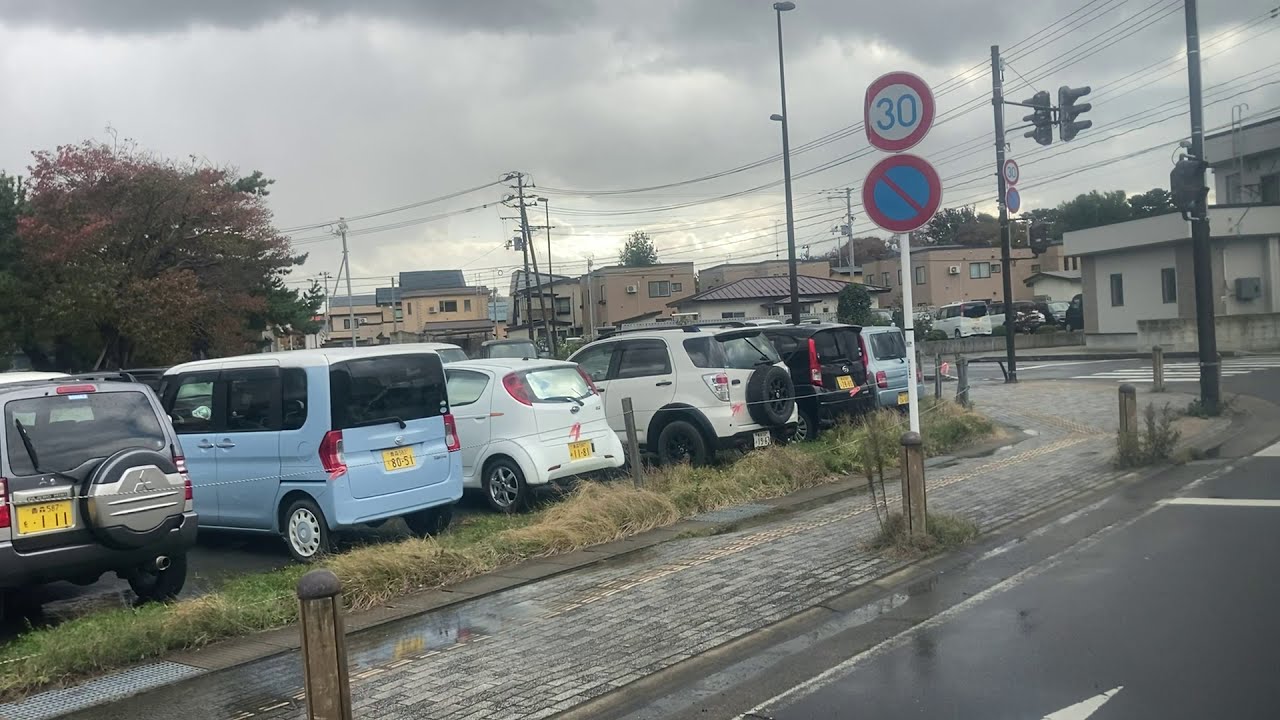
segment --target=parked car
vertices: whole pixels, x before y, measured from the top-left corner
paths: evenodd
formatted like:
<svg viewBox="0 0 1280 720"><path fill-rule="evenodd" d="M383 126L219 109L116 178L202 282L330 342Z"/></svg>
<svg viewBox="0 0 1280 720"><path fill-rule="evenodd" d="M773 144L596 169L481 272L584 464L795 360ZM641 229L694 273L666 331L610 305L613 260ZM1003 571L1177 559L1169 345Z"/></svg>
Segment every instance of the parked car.
<svg viewBox="0 0 1280 720"><path fill-rule="evenodd" d="M542 356L536 344L528 339L502 339L482 342L480 350L480 358L537 358Z"/></svg>
<svg viewBox="0 0 1280 720"><path fill-rule="evenodd" d="M1071 303L1066 301L1051 301L1046 304L1047 308L1046 321L1052 323L1062 329L1068 329L1067 321L1067 317ZM1046 312L1043 308L1041 312Z"/></svg>
<svg viewBox="0 0 1280 720"><path fill-rule="evenodd" d="M1077 294L1072 299L1065 315L1065 324L1067 329L1072 331L1084 329L1084 303L1082 294Z"/></svg>
<svg viewBox="0 0 1280 720"><path fill-rule="evenodd" d="M164 373L167 368L163 367L155 367L151 368L138 368L128 369L121 371L136 381L144 384L150 387L158 393L160 388Z"/></svg>
<svg viewBox="0 0 1280 720"><path fill-rule="evenodd" d="M73 377L61 374L24 372L0 374L0 405L4 409L0 431L0 597L40 584L63 580L87 586L112 570L143 600L170 600L182 590L187 572L186 554L197 538L197 519L193 510L192 487L178 442L154 392L120 374Z"/></svg>
<svg viewBox="0 0 1280 720"><path fill-rule="evenodd" d="M626 332L588 344L569 359L580 364L605 398L605 408L610 426L625 441L622 399L631 398L639 443L645 451L655 455L661 464L687 462L697 465L711 462L719 450L759 448L790 439L796 431L797 413L790 373L761 328L710 329L690 325L681 329Z"/></svg>
<svg viewBox="0 0 1280 720"><path fill-rule="evenodd" d="M464 487L481 490L492 508L506 512L525 509L535 488L585 474L616 468L626 463L623 446L606 419L605 402L586 373L574 363L551 360L495 358L453 363L446 368L450 400L458 426Z"/></svg>
<svg viewBox="0 0 1280 720"><path fill-rule="evenodd" d="M993 325L1003 324L1002 312L998 323L990 317L987 301L968 301L960 303L954 303L943 306L937 310L932 329L944 332L950 337L959 338L974 335L991 335Z"/></svg>
<svg viewBox="0 0 1280 720"><path fill-rule="evenodd" d="M884 327L862 327L860 336L867 377L874 381L873 406L881 408L904 407L908 406L910 375L907 362L905 338L901 329L894 326ZM925 395L925 389L919 385L922 381L922 370L916 367L916 380L920 396Z"/></svg>
<svg viewBox="0 0 1280 720"><path fill-rule="evenodd" d="M823 427L832 425L841 418L854 415L868 408L872 400L873 390L868 384L863 360L858 326L829 323L803 323L799 325L777 325L763 328L763 332L771 341L790 371L796 395L797 417L796 440L816 439Z"/></svg>
<svg viewBox="0 0 1280 720"><path fill-rule="evenodd" d="M423 343L411 343L394 346L399 349L401 348L425 350L432 352L438 355L442 363L447 364L455 362L467 360L468 356L462 348L454 344L434 342L427 342Z"/></svg>
<svg viewBox="0 0 1280 720"><path fill-rule="evenodd" d="M410 344L351 349L303 350L199 361L176 366L166 371L162 398L184 450L195 491L201 527L283 535L291 555L305 562L330 549L332 530L400 517L419 535L435 534L449 525L453 505L462 495L460 447L440 357Z"/></svg>

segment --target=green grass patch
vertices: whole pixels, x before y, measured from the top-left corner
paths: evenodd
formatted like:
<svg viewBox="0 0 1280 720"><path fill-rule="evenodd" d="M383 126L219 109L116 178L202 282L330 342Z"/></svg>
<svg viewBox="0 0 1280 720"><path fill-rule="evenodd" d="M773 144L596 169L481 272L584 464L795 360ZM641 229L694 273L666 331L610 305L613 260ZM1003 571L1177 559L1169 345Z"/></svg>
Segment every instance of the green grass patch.
<svg viewBox="0 0 1280 720"><path fill-rule="evenodd" d="M583 483L559 502L522 515L482 514L467 517L438 539L410 539L361 546L320 561L342 579L346 604L352 609L367 609L413 591L440 587L529 558L557 554L623 538L700 513L743 502L771 498L840 479L852 473L879 471L896 465L906 416L892 411L880 411L858 425L839 425L815 443L778 446L749 454L730 464L701 468L681 466L649 470L643 490L621 481L613 484ZM51 627L31 630L0 648L0 697L12 699L27 692L187 649L294 623L297 611L293 587L308 567L296 566L240 577L203 596L170 604L101 611ZM922 429L928 453L946 452L990 434L995 427L982 416L949 402L922 401Z"/></svg>
<svg viewBox="0 0 1280 720"><path fill-rule="evenodd" d="M940 552L969 543L979 535L979 529L976 524L956 515L928 513L925 524L926 532L921 535L912 536L908 533L903 515L896 511L887 517L880 532L869 544L870 548L888 553L899 558L907 559L935 552Z"/></svg>

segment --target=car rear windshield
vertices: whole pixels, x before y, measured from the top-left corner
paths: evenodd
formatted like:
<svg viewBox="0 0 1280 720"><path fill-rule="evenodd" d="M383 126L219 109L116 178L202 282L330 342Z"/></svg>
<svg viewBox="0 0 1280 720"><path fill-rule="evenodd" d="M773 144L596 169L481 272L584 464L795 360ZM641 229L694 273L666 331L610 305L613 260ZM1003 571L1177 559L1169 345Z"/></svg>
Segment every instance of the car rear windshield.
<svg viewBox="0 0 1280 720"><path fill-rule="evenodd" d="M450 363L468 360L466 353L461 348L444 348L436 351L438 355L443 363Z"/></svg>
<svg viewBox="0 0 1280 720"><path fill-rule="evenodd" d="M973 303L962 306L962 312L965 317L970 318L981 318L988 315L988 307L986 303ZM1003 310L998 310L997 313L1003 312Z"/></svg>
<svg viewBox="0 0 1280 720"><path fill-rule="evenodd" d="M505 343L492 345L487 348L488 357L493 358L534 358L538 356L537 348L530 342L525 342L521 343Z"/></svg>
<svg viewBox="0 0 1280 720"><path fill-rule="evenodd" d="M762 333L748 335L735 335L727 337L716 337L717 343L720 347L723 358L723 367L729 369L751 369L761 364L770 364L777 363L780 359L776 350L768 338Z"/></svg>
<svg viewBox="0 0 1280 720"><path fill-rule="evenodd" d="M558 367L531 371L524 375L534 401L550 402L563 401L567 399L581 399L592 395L592 390L576 367Z"/></svg>
<svg viewBox="0 0 1280 720"><path fill-rule="evenodd" d="M333 364L330 369L330 380L333 429L338 430L401 420L406 422L438 416L449 412L445 377L440 358L434 354L396 354L384 356L349 360Z"/></svg>
<svg viewBox="0 0 1280 720"><path fill-rule="evenodd" d="M873 333L870 337L871 351L876 359L884 360L889 359L901 359L906 357L906 352L904 336L896 332Z"/></svg>
<svg viewBox="0 0 1280 720"><path fill-rule="evenodd" d="M14 422L19 421L30 440L42 471L69 471L91 460L105 458L123 449L142 448L158 451L165 449L167 440L158 416L147 395L140 391L111 392L57 395L11 401L5 405L4 422L5 445L10 467L16 475L32 475L37 473Z"/></svg>

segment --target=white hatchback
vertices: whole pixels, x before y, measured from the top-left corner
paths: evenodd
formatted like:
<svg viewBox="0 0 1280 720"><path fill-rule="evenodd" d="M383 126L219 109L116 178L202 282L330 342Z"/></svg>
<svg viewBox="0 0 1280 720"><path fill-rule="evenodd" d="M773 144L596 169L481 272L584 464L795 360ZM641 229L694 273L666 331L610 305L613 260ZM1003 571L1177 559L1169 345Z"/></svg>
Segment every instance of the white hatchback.
<svg viewBox="0 0 1280 720"><path fill-rule="evenodd" d="M464 487L482 490L491 507L501 511L516 511L527 505L534 487L593 472L620 467L626 460L621 442L610 427L601 397L591 380L576 363L532 358L490 358L455 362L445 365L449 396L462 449Z"/></svg>

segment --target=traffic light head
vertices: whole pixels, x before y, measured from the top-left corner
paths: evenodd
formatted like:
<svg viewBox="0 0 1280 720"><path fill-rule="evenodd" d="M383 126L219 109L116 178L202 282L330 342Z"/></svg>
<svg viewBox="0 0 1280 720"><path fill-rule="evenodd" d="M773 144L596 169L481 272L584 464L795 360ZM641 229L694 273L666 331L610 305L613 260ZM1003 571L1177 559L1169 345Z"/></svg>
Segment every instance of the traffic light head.
<svg viewBox="0 0 1280 720"><path fill-rule="evenodd" d="M1208 164L1202 160L1184 156L1175 165L1170 175L1170 190L1174 207L1180 211L1185 219L1203 217L1207 210L1207 200L1208 188L1204 184L1204 171Z"/></svg>
<svg viewBox="0 0 1280 720"><path fill-rule="evenodd" d="M1076 120L1079 116L1091 110L1091 103L1076 103L1080 98L1087 95L1091 92L1091 86L1086 86L1075 88L1061 86L1058 91L1059 99L1059 136L1062 141L1070 141L1082 130L1092 127L1092 120Z"/></svg>
<svg viewBox="0 0 1280 720"><path fill-rule="evenodd" d="M1052 144L1052 118L1050 94L1046 91L1038 91L1033 97L1024 101L1025 105L1033 107L1033 112L1023 117L1023 121L1032 123L1034 127L1023 135L1024 137L1033 138L1038 144L1046 146Z"/></svg>
<svg viewBox="0 0 1280 720"><path fill-rule="evenodd" d="M1047 223L1040 221L1034 221L1029 228L1029 245L1034 255L1039 255L1045 252L1048 248L1050 244L1050 228Z"/></svg>

